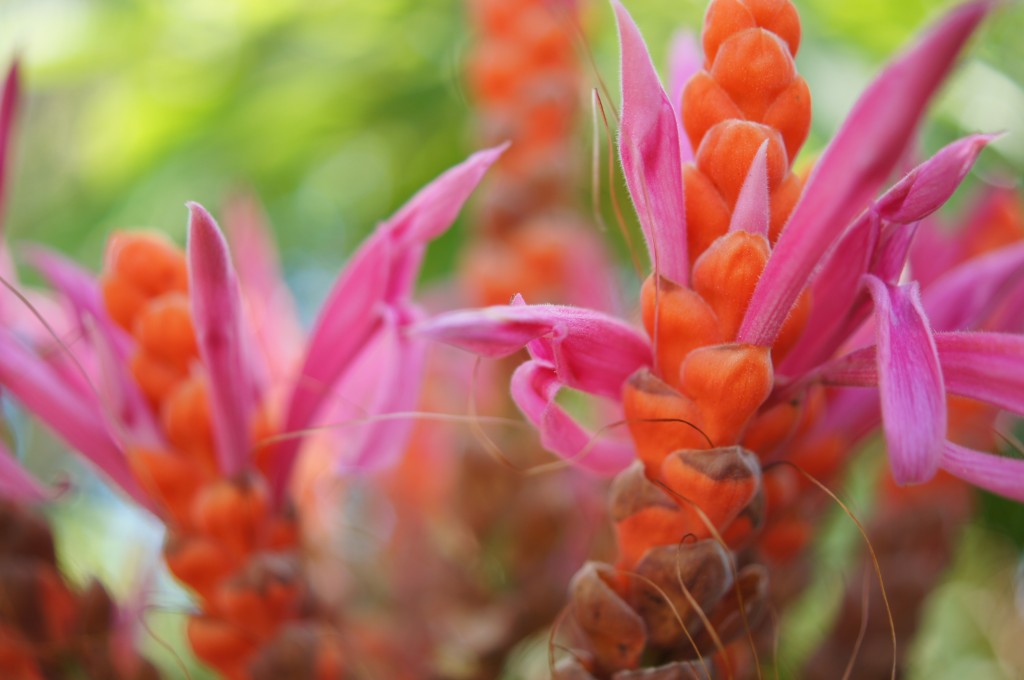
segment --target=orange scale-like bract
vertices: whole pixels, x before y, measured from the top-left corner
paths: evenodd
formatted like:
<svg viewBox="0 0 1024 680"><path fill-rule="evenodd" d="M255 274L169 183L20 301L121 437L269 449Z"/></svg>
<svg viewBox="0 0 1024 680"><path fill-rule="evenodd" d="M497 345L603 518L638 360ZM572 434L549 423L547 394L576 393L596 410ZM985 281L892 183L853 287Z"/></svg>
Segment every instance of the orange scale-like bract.
<svg viewBox="0 0 1024 680"><path fill-rule="evenodd" d="M198 356L198 350L188 297L180 292L172 292L155 298L139 310L134 321L132 332L140 347L154 358L183 369Z"/></svg>
<svg viewBox="0 0 1024 680"><path fill-rule="evenodd" d="M169 452L151 450L143 448L128 449L127 459L136 478L142 487L154 497L176 526L183 527L192 527L192 504L201 487L214 479L214 475L209 468L185 457Z"/></svg>
<svg viewBox="0 0 1024 680"><path fill-rule="evenodd" d="M736 33L722 43L710 70L711 77L722 87L748 120L761 121L768 109L797 76L795 66L784 44L780 39L769 31L755 28Z"/></svg>
<svg viewBox="0 0 1024 680"><path fill-rule="evenodd" d="M704 448L708 445L703 433L701 413L694 402L681 394L648 372L642 371L630 377L623 389L623 408L628 427L639 459L643 462L648 478L657 479L665 457L675 450Z"/></svg>
<svg viewBox="0 0 1024 680"><path fill-rule="evenodd" d="M718 318L722 337L727 340L734 340L755 287L767 262L770 251L769 245L764 236L736 230L720 238L700 256L693 268L693 288L710 306Z"/></svg>
<svg viewBox="0 0 1024 680"><path fill-rule="evenodd" d="M713 310L701 296L691 289L679 286L665 279L651 275L646 279L641 292L642 319L656 349L657 368L662 379L671 386L678 388L680 367L688 354L696 348L723 342L718 320Z"/></svg>
<svg viewBox="0 0 1024 680"><path fill-rule="evenodd" d="M166 362L143 351L139 351L131 357L129 366L133 377L143 393L154 407L158 407L188 375L186 369L172 363Z"/></svg>
<svg viewBox="0 0 1024 680"><path fill-rule="evenodd" d="M255 475L232 480L221 480L204 488L193 503L193 521L200 532L215 539L230 549L235 555L242 556L252 554L262 543L269 512L269 500L266 485Z"/></svg>
<svg viewBox="0 0 1024 680"><path fill-rule="evenodd" d="M688 254L692 264L718 238L728 232L731 216L731 208L708 177L691 164L683 166L683 178L687 227Z"/></svg>
<svg viewBox="0 0 1024 680"><path fill-rule="evenodd" d="M769 193L773 192L780 184L788 170L788 159L779 133L768 126L753 122L730 120L718 124L708 131L697 150L696 159L697 168L708 177L725 200L731 211L735 204L755 156L764 142L768 142L767 167Z"/></svg>
<svg viewBox="0 0 1024 680"><path fill-rule="evenodd" d="M183 254L165 238L157 234L143 233L118 233L111 238L107 250L104 280L106 288L116 288L119 282L136 290L149 299L171 291L188 292L188 272ZM131 329L130 323L126 328Z"/></svg>
<svg viewBox="0 0 1024 680"><path fill-rule="evenodd" d="M735 34L745 30L759 27L767 30L779 37L786 44L791 55L795 56L799 48L801 33L801 27L798 12L789 0L716 0L709 5L706 13L702 35L702 46L708 63L713 62L722 43Z"/></svg>
<svg viewBox="0 0 1024 680"><path fill-rule="evenodd" d="M773 372L769 348L752 345L727 344L699 348L688 355L681 369L681 391L696 403L703 416L706 434L717 447L737 443L747 423L768 396L773 386Z"/></svg>
<svg viewBox="0 0 1024 680"><path fill-rule="evenodd" d="M217 465L209 399L205 377L197 372L177 384L162 402L160 417L161 425L170 444L190 459L202 465L211 473L216 473Z"/></svg>

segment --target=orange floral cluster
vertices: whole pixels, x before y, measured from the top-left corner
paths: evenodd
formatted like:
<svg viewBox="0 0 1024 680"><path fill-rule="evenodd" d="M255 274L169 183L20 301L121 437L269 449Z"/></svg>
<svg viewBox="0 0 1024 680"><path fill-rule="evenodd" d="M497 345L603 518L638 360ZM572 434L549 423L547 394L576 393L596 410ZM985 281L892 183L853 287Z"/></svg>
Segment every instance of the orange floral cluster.
<svg viewBox="0 0 1024 680"><path fill-rule="evenodd" d="M102 280L103 297L110 316L134 338L137 348L131 359L131 372L159 423L159 438L166 446L138 445L126 452L139 483L160 503L169 527L164 553L171 572L196 593L203 613L189 618L188 637L197 656L230 678L250 678L250 661L291 621L310 618L312 604L298 557L299 535L294 513L273 511L264 474L257 466L228 479L218 467L205 371L200 360L189 300L187 263L183 252L159 236L124 232L111 239ZM329 657L321 660L325 671L341 666L336 646L320 645ZM272 430L265 424L255 423L266 435ZM256 456L257 464L266 463L266 456Z"/></svg>
<svg viewBox="0 0 1024 680"><path fill-rule="evenodd" d="M823 395L815 391L805 402L762 409L774 386L773 367L799 339L810 307L806 290L772 348L736 343L738 330L774 243L800 195L803 181L791 171L793 159L808 135L811 97L793 62L800 40L799 16L789 0L714 0L707 10L703 34L705 67L690 80L682 95L683 124L696 157L682 168L691 269L687 287L653 273L643 284L642 320L655 348L655 370L635 373L625 385L623 405L639 460L615 480L611 500L620 554L617 570L592 564L579 573L573 595L574 620L593 655L584 665L596 678L639 665L642 654L661 663L690 659L719 649L765 613L768 599L767 570L755 563L733 568L724 544L735 550L750 546L765 522L766 507L791 502L792 476L763 475L761 456L808 428L821 408ZM740 224L747 216L736 207L757 162L763 162L768 194L767 225ZM607 622L592 618L596 609L612 611L630 646L615 647ZM678 613L685 624L691 638L680 637ZM781 538L784 551L795 547Z"/></svg>

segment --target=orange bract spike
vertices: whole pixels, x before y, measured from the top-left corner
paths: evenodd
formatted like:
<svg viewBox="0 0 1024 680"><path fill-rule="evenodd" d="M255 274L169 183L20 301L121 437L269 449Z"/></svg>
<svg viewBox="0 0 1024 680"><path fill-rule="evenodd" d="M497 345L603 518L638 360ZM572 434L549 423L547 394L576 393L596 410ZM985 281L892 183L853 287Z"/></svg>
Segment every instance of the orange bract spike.
<svg viewBox="0 0 1024 680"><path fill-rule="evenodd" d="M772 193L770 197L770 217L769 240L773 244L777 241L791 213L802 193L803 181L800 177L793 173L789 173Z"/></svg>
<svg viewBox="0 0 1024 680"><path fill-rule="evenodd" d="M766 528L759 538L758 547L762 555L766 559L776 563L785 563L790 561L800 554L813 536L813 528L806 519L796 516L788 516L773 522Z"/></svg>
<svg viewBox="0 0 1024 680"><path fill-rule="evenodd" d="M177 524L182 527L191 525L191 505L199 488L211 480L208 469L179 455L137 448L127 451L127 458L134 474L141 486L154 496Z"/></svg>
<svg viewBox="0 0 1024 680"><path fill-rule="evenodd" d="M716 314L723 339L730 341L734 339L742 321L754 289L767 262L770 251L768 241L762 236L743 231L734 231L718 239L700 257L694 266L692 284L695 290L708 304Z"/></svg>
<svg viewBox="0 0 1024 680"><path fill-rule="evenodd" d="M769 349L752 345L731 344L703 347L690 353L681 368L681 391L695 401L703 414L707 434L717 447L736 443L748 421L768 396L773 385L773 371Z"/></svg>
<svg viewBox="0 0 1024 680"><path fill-rule="evenodd" d="M189 586L204 600L208 602L214 598L217 586L240 566L239 560L227 550L212 539L175 535L168 536L164 551L165 559L169 569L178 579Z"/></svg>
<svg viewBox="0 0 1024 680"><path fill-rule="evenodd" d="M105 274L99 279L105 308L115 322L129 332L132 330L136 316L148 301L148 296L136 286L113 274Z"/></svg>
<svg viewBox="0 0 1024 680"><path fill-rule="evenodd" d="M748 426L742 441L744 447L758 454L761 458L775 451L777 447L794 434L801 412L798 404L787 402L783 402L757 415Z"/></svg>
<svg viewBox="0 0 1024 680"><path fill-rule="evenodd" d="M709 446L701 431L701 413L694 403L647 371L642 370L630 377L624 387L623 406L628 426L639 458L644 464L648 478L657 480L663 459L673 451L681 449L697 449ZM681 422L651 422L649 421L673 419Z"/></svg>
<svg viewBox="0 0 1024 680"><path fill-rule="evenodd" d="M809 289L805 289L798 298L785 321L772 348L772 358L775 363L780 363L796 343L802 334L809 316L811 307L811 297Z"/></svg>
<svg viewBox="0 0 1024 680"><path fill-rule="evenodd" d="M188 272L184 253L162 236L156 233L122 232L114 235L108 243L106 271L135 286L147 295L154 296L173 291L188 292Z"/></svg>
<svg viewBox="0 0 1024 680"><path fill-rule="evenodd" d="M153 299L140 310L134 321L133 334L142 349L154 357L183 369L187 368L189 363L199 355L188 296L178 292L172 292Z"/></svg>
<svg viewBox="0 0 1024 680"><path fill-rule="evenodd" d="M693 513L672 505L657 505L645 508L615 523L615 531L619 552L619 566L628 570L639 561L650 548L660 545L673 545L689 534L705 538L708 534L706 527L697 521Z"/></svg>
<svg viewBox="0 0 1024 680"><path fill-rule="evenodd" d="M684 511L694 512L693 505L701 509L710 524L718 529L725 529L754 498L760 488L760 465L755 455L737 446L706 450L688 450L678 451L664 459L660 476ZM700 537L708 535L709 530L705 528Z"/></svg>
<svg viewBox="0 0 1024 680"><path fill-rule="evenodd" d="M731 216L730 208L712 182L694 166L689 164L683 167L683 176L687 225L688 254L692 264L718 238L728 232Z"/></svg>
<svg viewBox="0 0 1024 680"><path fill-rule="evenodd" d="M645 282L642 291L642 310L643 322L657 349L657 367L662 378L669 386L678 387L680 367L687 354L697 347L720 343L722 339L717 318L712 310L700 296L691 289L679 286L664 279L655 287L655 275L650 275Z"/></svg>
<svg viewBox="0 0 1024 680"><path fill-rule="evenodd" d="M760 27L776 35L785 42L791 55L795 56L799 47L801 32L798 12L789 0L714 0L708 7L705 17L702 40L705 54L709 64L715 60L719 48L723 42L736 33L749 29Z"/></svg>
<svg viewBox="0 0 1024 680"><path fill-rule="evenodd" d="M794 63L785 46L778 37L767 31L759 29L750 29L733 35L721 45L709 71L712 77L723 89L743 113L746 120L761 121L774 100L797 78Z"/></svg>
<svg viewBox="0 0 1024 680"><path fill-rule="evenodd" d="M185 380L177 384L164 401L161 408L161 424L168 441L179 451L187 455L189 459L200 465L212 475L216 474L218 467L215 454L215 446L206 381L203 373L194 373Z"/></svg>
<svg viewBox="0 0 1024 680"><path fill-rule="evenodd" d="M768 140L767 166L769 191L773 193L788 172L788 159L780 136L777 131L759 123L731 120L718 124L707 132L697 152L696 161L697 168L710 179L731 210L735 203L758 150L764 142Z"/></svg>
<svg viewBox="0 0 1024 680"><path fill-rule="evenodd" d="M138 352L130 359L130 369L133 377L143 393L154 407L163 402L187 375L186 369L163 361L144 352Z"/></svg>
<svg viewBox="0 0 1024 680"><path fill-rule="evenodd" d="M263 542L269 510L268 492L265 483L257 476L247 476L237 480L220 480L203 488L193 505L193 519L199 531L217 540L238 556L247 555Z"/></svg>

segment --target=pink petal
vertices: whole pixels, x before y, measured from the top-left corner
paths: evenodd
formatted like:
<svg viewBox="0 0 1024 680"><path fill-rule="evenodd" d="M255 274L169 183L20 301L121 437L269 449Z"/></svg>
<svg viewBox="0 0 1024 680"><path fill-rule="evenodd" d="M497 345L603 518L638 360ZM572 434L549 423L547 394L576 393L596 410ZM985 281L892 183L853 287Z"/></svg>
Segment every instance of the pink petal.
<svg viewBox="0 0 1024 680"><path fill-rule="evenodd" d="M1015 285L1024 280L1024 243L1018 243L970 260L943 275L924 291L922 301L929 318L936 329L953 331L975 328L998 306Z"/></svg>
<svg viewBox="0 0 1024 680"><path fill-rule="evenodd" d="M27 259L69 303L76 316L79 326L84 328L85 319L89 318L106 337L118 359L123 362L127 361L131 353L132 341L128 335L110 319L94 276L60 254L41 247L33 247L27 254Z"/></svg>
<svg viewBox="0 0 1024 680"><path fill-rule="evenodd" d="M258 381L250 368L243 337L241 300L236 277L224 237L214 220L199 204L189 202L190 216L188 242L187 246L193 319L201 358L209 377L211 407L218 462L222 473L229 476L237 473L248 465L251 445L249 426L259 395Z"/></svg>
<svg viewBox="0 0 1024 680"><path fill-rule="evenodd" d="M958 140L944 147L928 160L914 168L878 201L875 208L884 220L905 224L922 219L932 213L944 204L959 186L973 165L978 155L987 144L999 135L975 134Z"/></svg>
<svg viewBox="0 0 1024 680"><path fill-rule="evenodd" d="M408 320L392 322L389 332L393 337L390 355L385 364L378 364L380 369L379 379L381 383L375 400L366 410L366 415L370 417L395 413L408 413L415 410L420 400L426 360L426 342L421 338L408 336L405 331ZM409 417L396 420L384 420L364 426L361 436L351 455L344 462L344 467L366 470L377 470L391 467L403 456L409 436L416 423L415 418Z"/></svg>
<svg viewBox="0 0 1024 680"><path fill-rule="evenodd" d="M944 383L934 339L919 298L917 284L896 288L868 274L865 280L875 304L877 323L879 391L881 399L884 431L894 480L901 484L925 482L935 475L947 425Z"/></svg>
<svg viewBox="0 0 1024 680"><path fill-rule="evenodd" d="M466 310L440 315L418 326L415 331L431 339L449 344L488 357L507 356L528 345L532 355L555 369L561 381L568 386L594 394L616 399L620 397L622 384L638 368L651 365L652 357L648 339L635 329L619 320L592 310L554 305L509 305L476 310Z"/></svg>
<svg viewBox="0 0 1024 680"><path fill-rule="evenodd" d="M827 257L821 271L812 282L812 300L828 300L827 304L814 304L804 330L798 342L779 368L780 374L796 378L829 358L850 334L851 330L861 323L868 310L855 303L862 294L861 279L868 269L880 235L881 223L876 214L870 212L864 214L840 239Z"/></svg>
<svg viewBox="0 0 1024 680"><path fill-rule="evenodd" d="M907 264L908 254L914 238L918 230L918 222L905 225L901 224L889 224L883 229L869 272L887 283L897 283L900 279Z"/></svg>
<svg viewBox="0 0 1024 680"><path fill-rule="evenodd" d="M10 151L13 125L17 112L21 95L18 63L16 59L11 65L6 76L0 98L0 228L2 226L10 164Z"/></svg>
<svg viewBox="0 0 1024 680"><path fill-rule="evenodd" d="M408 297L415 282L426 243L448 229L462 206L485 172L508 145L504 145L474 154L461 164L447 171L418 193L390 219L379 227L360 247L337 279L322 309L310 338L305 361L288 410L287 429L299 429L307 426L331 386L342 377L348 366L379 326L385 305L403 303Z"/></svg>
<svg viewBox="0 0 1024 680"><path fill-rule="evenodd" d="M730 222L729 231L741 230L767 237L769 228L769 193L767 169L767 154L768 144L766 140L757 151L740 192Z"/></svg>
<svg viewBox="0 0 1024 680"><path fill-rule="evenodd" d="M115 427L123 431L126 445L136 445L159 450L164 444L164 439L151 407L128 369L129 365L117 351L107 328L103 329L101 323L94 321L92 317L85 317L83 325L85 333L93 350L97 364L97 389L105 411L115 422Z"/></svg>
<svg viewBox="0 0 1024 680"><path fill-rule="evenodd" d="M779 369L784 375L796 376L828 358L867 317L866 297L858 284L861 274L869 272L887 282L898 281L918 227L913 223L926 217L951 196L991 136L975 135L957 141L943 148L930 159L916 167L861 215L830 250L812 284L814 300L829 300L828 304L815 305L800 341ZM861 330L852 346L858 346L871 336L871 328Z"/></svg>
<svg viewBox="0 0 1024 680"><path fill-rule="evenodd" d="M323 306L308 343L305 360L289 404L286 429L291 430L307 427L333 384L340 379L380 324L391 258L392 244L384 232L376 232L361 246L336 281Z"/></svg>
<svg viewBox="0 0 1024 680"><path fill-rule="evenodd" d="M237 197L229 203L225 218L225 225L238 275L238 280L250 322L272 375L279 379L293 374L304 344L304 333L290 292L282 277L273 235L255 198L251 194Z"/></svg>
<svg viewBox="0 0 1024 680"><path fill-rule="evenodd" d="M1019 414L1024 414L1024 336L1005 333L981 332L935 333L934 338L946 390L950 393L982 401ZM878 371L876 347L872 345L855 351L828 364L818 373L827 384L864 387L878 386Z"/></svg>
<svg viewBox="0 0 1024 680"><path fill-rule="evenodd" d="M2 440L0 440L0 497L9 500L19 503L28 503L39 502L49 499L51 496L41 484L18 463L17 459L13 457Z"/></svg>
<svg viewBox="0 0 1024 680"><path fill-rule="evenodd" d="M911 277L919 282L925 291L936 279L954 266L960 255L957 246L948 229L933 216L923 220L914 240L909 254Z"/></svg>
<svg viewBox="0 0 1024 680"><path fill-rule="evenodd" d="M677 110L681 108L682 94L688 81L703 68L703 52L693 34L688 31L682 30L676 32L672 39L669 51L669 93L670 101ZM684 134L681 117L677 116L677 131L680 141L680 159L683 164L694 159L694 151L690 146L688 137Z"/></svg>
<svg viewBox="0 0 1024 680"><path fill-rule="evenodd" d="M980 400L1024 416L1024 336L1011 334L984 332L967 332L963 333L936 333L935 338L947 390L952 393Z"/></svg>
<svg viewBox="0 0 1024 680"><path fill-rule="evenodd" d="M962 46L992 5L988 1L968 3L953 10L918 43L888 67L860 98L844 124L817 164L757 286L738 335L738 341L766 346L772 344L813 269L829 247L878 190L896 166L930 98L947 74Z"/></svg>
<svg viewBox="0 0 1024 680"><path fill-rule="evenodd" d="M97 399L89 399L72 389L41 359L25 349L5 331L0 331L0 384L17 398L19 402L55 432L71 447L81 453L145 508L152 508L152 504L136 482L122 451L106 428L106 419Z"/></svg>
<svg viewBox="0 0 1024 680"><path fill-rule="evenodd" d="M947 441L942 451L940 464L942 469L976 486L1017 501L1024 502L1024 460L997 456L962 447Z"/></svg>
<svg viewBox="0 0 1024 680"><path fill-rule="evenodd" d="M396 245L393 252L395 259L389 277L387 297L390 302L402 301L411 294L420 270L422 259L427 243L442 234L450 228L465 202L480 182L484 174L510 144L505 144L472 154L468 159L448 170L422 189L391 218L380 227L381 231L389 232Z"/></svg>
<svg viewBox="0 0 1024 680"><path fill-rule="evenodd" d="M542 444L546 449L571 461L576 465L604 475L613 475L625 468L636 455L631 445L625 441L611 439L606 435L596 437L577 423L555 401L558 391L564 386L555 371L534 361L528 361L517 368L511 380L511 392L514 400L524 414L539 430Z"/></svg>
<svg viewBox="0 0 1024 680"><path fill-rule="evenodd" d="M654 268L662 276L680 285L686 285L689 273L679 139L677 116L660 83L639 30L623 6L616 0L612 2L617 16L621 48L622 110L619 143L619 151L628 188L647 242Z"/></svg>

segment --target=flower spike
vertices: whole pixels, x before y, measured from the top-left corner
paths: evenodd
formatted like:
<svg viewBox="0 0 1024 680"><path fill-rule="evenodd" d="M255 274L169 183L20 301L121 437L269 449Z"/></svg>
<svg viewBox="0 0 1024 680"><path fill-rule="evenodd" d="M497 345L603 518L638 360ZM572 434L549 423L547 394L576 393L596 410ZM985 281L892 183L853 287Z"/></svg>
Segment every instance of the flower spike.
<svg viewBox="0 0 1024 680"><path fill-rule="evenodd" d="M655 267L660 275L679 285L687 285L689 262L687 251L685 206L680 177L681 164L677 116L661 85L640 32L624 7L614 0L621 47L622 113L619 143L619 151L627 184Z"/></svg>

